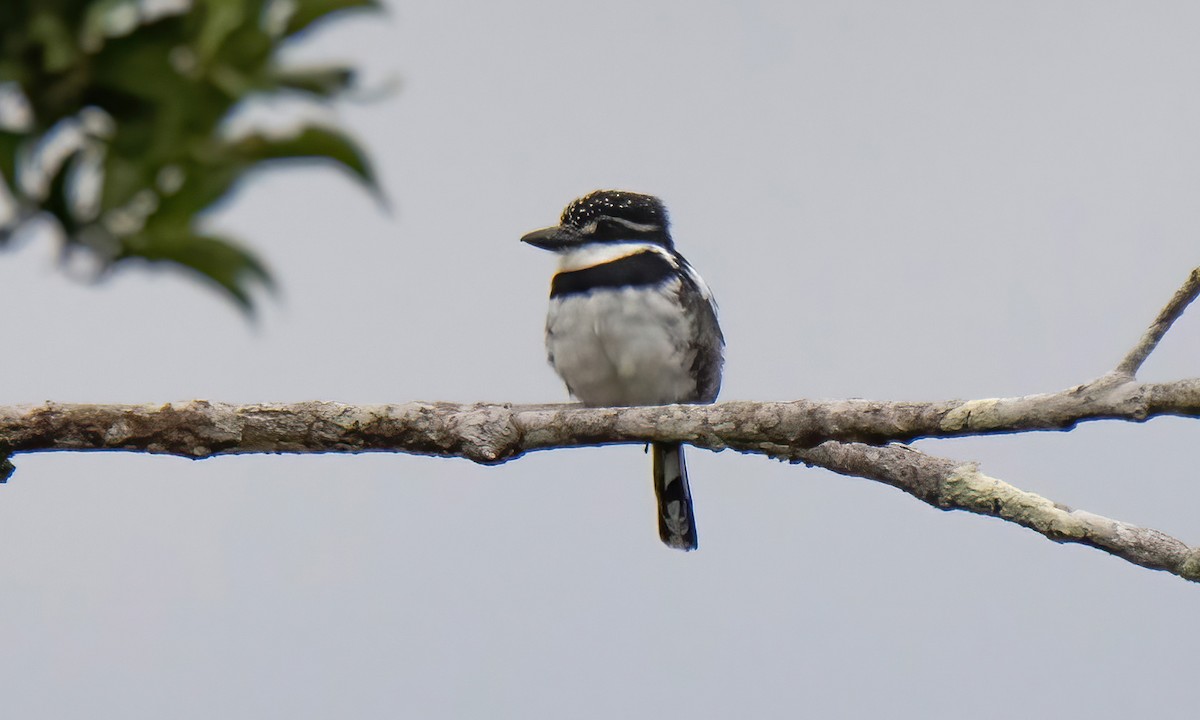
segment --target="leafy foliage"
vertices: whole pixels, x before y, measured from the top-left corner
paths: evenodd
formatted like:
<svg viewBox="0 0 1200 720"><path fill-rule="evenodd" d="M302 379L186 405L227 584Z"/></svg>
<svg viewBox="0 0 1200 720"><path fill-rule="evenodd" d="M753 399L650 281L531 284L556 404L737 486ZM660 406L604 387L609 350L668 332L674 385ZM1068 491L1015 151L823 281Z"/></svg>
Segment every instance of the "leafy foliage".
<svg viewBox="0 0 1200 720"><path fill-rule="evenodd" d="M21 226L39 216L54 218L69 252L87 252L102 269L137 259L184 268L217 285L244 310L251 310L251 287L271 284L264 265L236 242L207 233L201 228L204 211L228 195L252 168L270 160L304 158L333 161L377 191L368 162L354 141L335 128L302 122L287 134L261 132L233 136L226 122L235 109L265 94L286 92L324 103L346 89L354 79L352 69L342 67L284 68L277 61L281 49L290 39L332 13L353 8L376 8L372 0L18 0L0 3L0 173L15 211L0 215L0 246Z"/></svg>

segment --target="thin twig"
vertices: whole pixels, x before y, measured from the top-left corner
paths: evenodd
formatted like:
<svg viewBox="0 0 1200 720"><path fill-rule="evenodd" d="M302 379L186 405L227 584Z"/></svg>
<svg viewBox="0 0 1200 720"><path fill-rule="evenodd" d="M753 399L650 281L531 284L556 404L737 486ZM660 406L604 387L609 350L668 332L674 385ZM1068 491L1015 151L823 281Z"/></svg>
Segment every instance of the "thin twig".
<svg viewBox="0 0 1200 720"><path fill-rule="evenodd" d="M1173 324L1190 304L1200 295L1200 267L1192 270L1185 282L1161 311L1134 348L1129 352L1116 368L1115 373L1131 378L1135 377L1140 368Z"/></svg>

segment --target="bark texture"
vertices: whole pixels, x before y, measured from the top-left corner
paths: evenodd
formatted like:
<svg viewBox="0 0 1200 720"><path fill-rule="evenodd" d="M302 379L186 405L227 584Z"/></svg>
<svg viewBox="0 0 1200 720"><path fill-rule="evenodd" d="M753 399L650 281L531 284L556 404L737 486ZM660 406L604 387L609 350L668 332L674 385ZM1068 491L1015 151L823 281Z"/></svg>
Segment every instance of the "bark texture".
<svg viewBox="0 0 1200 720"><path fill-rule="evenodd" d="M1200 271L1198 267L1157 316L1144 335L1112 371L1092 381L1057 392L1016 397L928 402L895 402L863 400L755 402L620 408L587 408L577 405L417 402L389 405L350 405L332 402L313 402L236 405L200 400L176 403L136 405L55 404L0 407L0 483L13 471L8 457L15 453L49 451L126 451L176 455L195 459L243 453L324 453L395 452L462 458L485 464L502 463L534 450L623 443L681 442L716 451L731 449L811 465L892 485L933 506L992 516L1027 527L1054 541L1088 545L1144 567L1168 571L1189 580L1200 581L1200 550L1163 533L1066 507L983 474L975 464L931 456L902 444L917 439L1070 429L1080 422L1106 419L1142 422L1161 415L1200 417L1200 377L1164 383L1141 383L1135 378L1139 369L1177 318L1200 293Z"/></svg>
<svg viewBox="0 0 1200 720"><path fill-rule="evenodd" d="M200 400L175 403L138 405L56 404L0 407L0 439L11 452L62 450L124 450L198 458L227 454L384 451L466 458L481 463L503 462L530 451L590 445L681 441L707 449L764 453L779 446L808 449L830 440L876 445L920 439L1070 429L1080 422L1104 419L1140 422L1161 415L1200 417L1200 378L1166 383L1142 383L1114 374L1055 393L1019 397L927 402L897 402L862 400L800 400L788 402L749 402L621 408L591 408L570 404L542 405L424 402L389 405L352 405L322 401L237 405Z"/></svg>

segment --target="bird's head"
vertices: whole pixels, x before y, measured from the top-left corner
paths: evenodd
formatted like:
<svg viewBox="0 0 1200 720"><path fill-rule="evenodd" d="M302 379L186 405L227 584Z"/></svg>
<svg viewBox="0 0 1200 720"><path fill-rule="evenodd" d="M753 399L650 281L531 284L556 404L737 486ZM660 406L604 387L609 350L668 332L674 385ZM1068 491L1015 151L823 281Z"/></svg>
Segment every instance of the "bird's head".
<svg viewBox="0 0 1200 720"><path fill-rule="evenodd" d="M572 201L563 211L559 225L536 230L523 236L521 240L536 247L557 252L568 252L584 246L611 243L654 243L670 250L672 243L668 229L667 212L661 200L650 195L614 190L599 190Z"/></svg>

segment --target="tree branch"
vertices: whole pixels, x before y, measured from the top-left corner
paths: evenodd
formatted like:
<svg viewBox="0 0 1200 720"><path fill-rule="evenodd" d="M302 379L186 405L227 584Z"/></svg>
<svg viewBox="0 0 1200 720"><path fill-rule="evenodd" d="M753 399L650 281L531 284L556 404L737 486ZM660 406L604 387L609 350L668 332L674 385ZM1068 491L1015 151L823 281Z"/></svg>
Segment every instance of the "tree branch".
<svg viewBox="0 0 1200 720"><path fill-rule="evenodd" d="M1070 508L981 473L975 463L964 463L928 455L905 445L894 444L881 447L846 443L828 442L807 450L780 449L777 458L821 467L840 474L873 480L893 486L939 509L964 511L994 517L1026 527L1056 542L1081 544L1098 549L1143 567L1170 572L1192 582L1200 582L1200 550L1157 530L1144 528L1084 511Z"/></svg>
<svg viewBox="0 0 1200 720"><path fill-rule="evenodd" d="M262 453L397 452L467 458L482 463L499 463L531 450L575 445L644 442L648 440L685 440L714 451L729 448L815 466L892 485L935 507L992 516L1027 527L1056 542L1082 543L1137 564L1200 582L1200 551L1165 534L1060 505L980 473L976 465L930 456L901 444L878 445L825 441L811 448L797 445L773 423L778 411L812 403L726 403L721 405L602 409L566 405L518 406L488 404L412 403L402 405L356 406L325 402L238 406L198 401L158 406L46 405L29 408L0 408L0 435L13 451L56 450L128 450L200 458L226 454ZM848 411L847 422L857 415Z"/></svg>
<svg viewBox="0 0 1200 720"><path fill-rule="evenodd" d="M1083 421L1109 419L1139 422L1161 415L1200 417L1200 378L1164 383L1138 383L1109 376L1056 393L1007 398L929 402L895 402L863 400L752 402L619 408L589 408L574 404L526 405L475 403L415 402L397 405L350 405L332 402L313 402L239 405L202 401L148 405L55 404L0 407L0 440L11 452L121 450L199 458L229 454L264 453L395 452L465 458L482 463L500 463L531 451L580 446L680 440L706 449L760 452L763 446L813 447L829 440L870 444L1029 431L1068 430Z"/></svg>
<svg viewBox="0 0 1200 720"><path fill-rule="evenodd" d="M1173 324L1190 304L1200 295L1200 267L1191 271L1189 277L1159 314L1135 347L1131 350L1116 368L1117 373L1131 378L1135 376L1143 364Z"/></svg>
<svg viewBox="0 0 1200 720"><path fill-rule="evenodd" d="M936 507L993 516L1033 530L1057 542L1083 543L1145 567L1164 570L1200 582L1200 550L1161 533L1060 505L980 473L976 465L930 456L898 443L916 439L1071 429L1079 422L1102 419L1140 422L1162 415L1200 417L1200 377L1164 383L1138 383L1134 376L1176 319L1200 293L1200 267L1193 272L1135 346L1111 373L1060 392L1017 397L933 402L835 401L756 402L617 408L587 408L576 405L540 405L425 403L356 406L330 402L240 405L196 401L159 405L53 404L0 407L0 483L10 471L9 454L40 451L123 450L197 458L243 453L320 453L397 452L463 458L486 464L502 463L530 451L588 445L678 441L717 451L728 449L782 458L892 485Z"/></svg>

